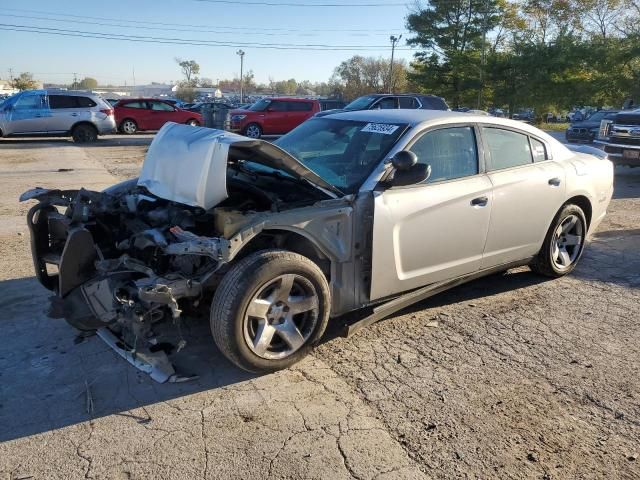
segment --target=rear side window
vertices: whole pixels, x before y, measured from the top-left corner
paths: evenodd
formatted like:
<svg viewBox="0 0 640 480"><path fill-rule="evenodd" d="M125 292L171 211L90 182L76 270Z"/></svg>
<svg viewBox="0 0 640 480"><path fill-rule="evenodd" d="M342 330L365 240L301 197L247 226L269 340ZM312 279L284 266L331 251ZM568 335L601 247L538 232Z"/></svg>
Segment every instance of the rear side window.
<svg viewBox="0 0 640 480"><path fill-rule="evenodd" d="M128 108L144 109L147 108L146 103L147 102L143 102L138 101L134 102L129 102L122 105L123 107Z"/></svg>
<svg viewBox="0 0 640 480"><path fill-rule="evenodd" d="M95 107L97 104L91 99L87 97L78 96L62 95L49 95L49 104L51 109L79 108L88 108Z"/></svg>
<svg viewBox="0 0 640 480"><path fill-rule="evenodd" d="M399 97L399 108L402 109L414 109L418 108L418 104L414 97Z"/></svg>
<svg viewBox="0 0 640 480"><path fill-rule="evenodd" d="M433 97L421 97L422 109L441 110L447 110L448 106L446 104L441 98Z"/></svg>
<svg viewBox="0 0 640 480"><path fill-rule="evenodd" d="M478 174L478 159L475 134L472 127L453 127L427 132L414 143L410 150L416 154L419 162L431 166L431 174L428 183L454 179Z"/></svg>
<svg viewBox="0 0 640 480"><path fill-rule="evenodd" d="M533 157L534 162L537 162L547 160L546 148L543 143L533 138L530 138Z"/></svg>
<svg viewBox="0 0 640 480"><path fill-rule="evenodd" d="M174 108L168 104L163 102L151 102L151 109L157 111L174 111Z"/></svg>
<svg viewBox="0 0 640 480"><path fill-rule="evenodd" d="M310 102L289 102L288 106L288 110L291 111L311 111L314 105Z"/></svg>
<svg viewBox="0 0 640 480"><path fill-rule="evenodd" d="M490 171L515 167L532 163L533 159L529 143L529 139L527 135L497 128L482 127L482 132L490 154Z"/></svg>

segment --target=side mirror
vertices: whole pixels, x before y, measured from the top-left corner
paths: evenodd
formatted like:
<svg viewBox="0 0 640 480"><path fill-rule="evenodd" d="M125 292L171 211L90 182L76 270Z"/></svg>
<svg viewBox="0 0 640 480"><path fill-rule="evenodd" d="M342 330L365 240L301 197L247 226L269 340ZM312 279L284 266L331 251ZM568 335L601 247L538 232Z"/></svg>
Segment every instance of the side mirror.
<svg viewBox="0 0 640 480"><path fill-rule="evenodd" d="M391 186L405 186L414 185L425 181L431 176L431 166L424 164L417 164L408 170L396 170L391 182Z"/></svg>
<svg viewBox="0 0 640 480"><path fill-rule="evenodd" d="M391 162L392 166L398 171L405 171L410 169L417 164L418 159L417 155L413 152L407 150L403 150L398 152L392 157Z"/></svg>

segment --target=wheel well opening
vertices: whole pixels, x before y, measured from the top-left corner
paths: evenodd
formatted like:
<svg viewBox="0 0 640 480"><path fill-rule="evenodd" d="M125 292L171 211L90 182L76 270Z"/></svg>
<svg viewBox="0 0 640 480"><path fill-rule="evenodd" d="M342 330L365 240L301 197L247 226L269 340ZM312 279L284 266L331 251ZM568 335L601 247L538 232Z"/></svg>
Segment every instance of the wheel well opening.
<svg viewBox="0 0 640 480"><path fill-rule="evenodd" d="M321 270L330 283L331 277L331 260L309 239L297 233L285 230L265 230L254 238L239 252L234 261L241 259L254 252L261 250L275 248L297 253L313 261Z"/></svg>
<svg viewBox="0 0 640 480"><path fill-rule="evenodd" d="M90 122L85 121L81 121L73 125L72 129L71 127L71 132L73 132L77 127L82 126L88 126L93 129L97 132L98 130L95 125Z"/></svg>
<svg viewBox="0 0 640 480"><path fill-rule="evenodd" d="M591 223L592 215L592 208L591 203L587 197L581 195L570 198L565 204L574 204L581 208L584 212L587 223L587 227L589 227Z"/></svg>

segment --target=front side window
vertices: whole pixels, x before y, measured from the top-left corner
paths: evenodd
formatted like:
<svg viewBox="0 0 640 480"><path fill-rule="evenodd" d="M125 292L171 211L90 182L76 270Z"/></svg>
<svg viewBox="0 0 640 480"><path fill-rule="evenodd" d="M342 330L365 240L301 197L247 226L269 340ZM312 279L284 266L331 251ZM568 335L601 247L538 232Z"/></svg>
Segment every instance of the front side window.
<svg viewBox="0 0 640 480"><path fill-rule="evenodd" d="M174 111L174 108L168 104L167 104L163 102L151 102L151 109L155 111L170 111L170 112Z"/></svg>
<svg viewBox="0 0 640 480"><path fill-rule="evenodd" d="M270 112L271 111L278 112L283 112L288 110L288 102L280 101L272 101L268 108Z"/></svg>
<svg viewBox="0 0 640 480"><path fill-rule="evenodd" d="M375 124L366 122L341 120L325 118L312 118L273 143L288 152L329 183L346 193L354 193L380 162L406 130L406 124Z"/></svg>
<svg viewBox="0 0 640 480"><path fill-rule="evenodd" d="M489 170L498 170L515 167L532 163L533 159L528 136L524 134L498 128L486 127L482 127L482 133L489 151L490 157L490 166Z"/></svg>
<svg viewBox="0 0 640 480"><path fill-rule="evenodd" d="M409 150L417 155L419 163L428 164L431 168L431 174L427 182L429 183L454 179L478 174L478 157L474 129L470 127L451 127L428 132L421 136L412 146Z"/></svg>
<svg viewBox="0 0 640 480"><path fill-rule="evenodd" d="M270 99L261 99L249 107L248 110L253 111L265 111L269 106L272 102Z"/></svg>
<svg viewBox="0 0 640 480"><path fill-rule="evenodd" d="M37 94L35 95L24 95L17 99L13 107L17 110L36 109L42 109L44 104L43 99L44 99L43 95Z"/></svg>
<svg viewBox="0 0 640 480"><path fill-rule="evenodd" d="M373 106L374 109L395 109L397 108L396 103L396 98L392 97L385 97Z"/></svg>

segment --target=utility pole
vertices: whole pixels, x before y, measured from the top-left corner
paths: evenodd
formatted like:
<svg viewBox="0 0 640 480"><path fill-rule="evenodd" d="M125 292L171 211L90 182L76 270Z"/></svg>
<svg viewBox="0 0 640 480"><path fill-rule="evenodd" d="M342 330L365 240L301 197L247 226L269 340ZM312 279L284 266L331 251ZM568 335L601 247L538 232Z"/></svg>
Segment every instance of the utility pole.
<svg viewBox="0 0 640 480"><path fill-rule="evenodd" d="M73 73L74 78L72 86L72 89L77 89L78 84L77 79L77 73Z"/></svg>
<svg viewBox="0 0 640 480"><path fill-rule="evenodd" d="M135 87L136 83L135 72L135 67L132 67L133 86Z"/></svg>
<svg viewBox="0 0 640 480"><path fill-rule="evenodd" d="M245 53L243 50L239 50L236 52L240 57L241 61L240 70L240 103L244 103L243 100L243 80L244 82L243 75L243 61Z"/></svg>
<svg viewBox="0 0 640 480"><path fill-rule="evenodd" d="M13 82L13 69L11 68L9 68L10 80L12 84Z"/></svg>
<svg viewBox="0 0 640 480"><path fill-rule="evenodd" d="M396 43L399 42L402 37L402 34L397 37L391 34L390 39L392 45L391 60L390 64L389 81L389 93L393 93L393 74L394 58L394 54Z"/></svg>

